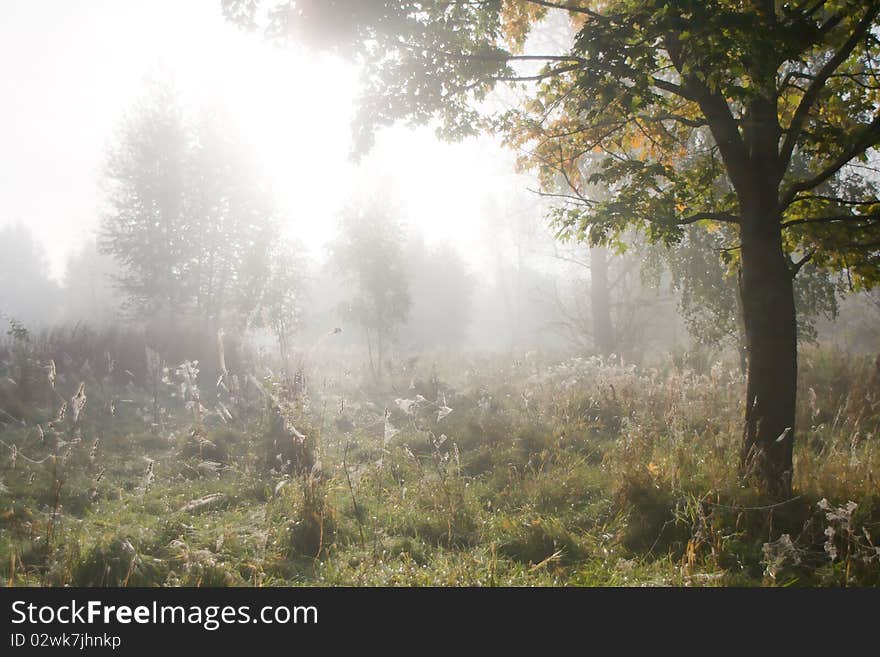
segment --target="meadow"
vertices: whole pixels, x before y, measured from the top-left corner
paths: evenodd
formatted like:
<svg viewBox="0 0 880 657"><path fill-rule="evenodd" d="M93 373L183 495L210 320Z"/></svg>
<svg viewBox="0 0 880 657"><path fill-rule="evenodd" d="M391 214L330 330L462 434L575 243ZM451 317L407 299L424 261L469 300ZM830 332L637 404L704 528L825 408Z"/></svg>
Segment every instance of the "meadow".
<svg viewBox="0 0 880 657"><path fill-rule="evenodd" d="M321 348L284 366L267 353L228 342L180 336L163 355L134 330L93 331L79 327L32 335L23 329L9 336L0 353L0 577L12 586L802 586L876 586L880 581L880 367L872 358L852 356L830 347L802 347L793 496L768 505L738 479L745 381L736 359L703 349L672 354L644 363L534 351L513 355L435 352L400 361L375 382L344 353Z"/></svg>

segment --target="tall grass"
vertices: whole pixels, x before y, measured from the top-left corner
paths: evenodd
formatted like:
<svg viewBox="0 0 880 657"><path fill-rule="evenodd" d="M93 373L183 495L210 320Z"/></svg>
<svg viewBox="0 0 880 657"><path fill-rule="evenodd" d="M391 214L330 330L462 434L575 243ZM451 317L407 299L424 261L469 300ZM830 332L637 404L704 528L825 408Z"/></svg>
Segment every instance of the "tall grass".
<svg viewBox="0 0 880 657"><path fill-rule="evenodd" d="M767 506L737 480L744 383L737 362L724 359L695 366L671 357L649 365L533 353L515 358L481 355L397 368L382 386L366 385L346 359L317 358L290 380L276 363L244 353L232 342L211 337L201 359L147 347L142 335L92 334L78 328L63 338L17 336L4 343L0 377L30 377L25 395L11 385L3 391L0 433L0 573L9 584L160 585L400 584L483 585L875 585L880 583L880 492L876 479L880 458L880 374L874 361L819 347L802 351L793 499Z"/></svg>

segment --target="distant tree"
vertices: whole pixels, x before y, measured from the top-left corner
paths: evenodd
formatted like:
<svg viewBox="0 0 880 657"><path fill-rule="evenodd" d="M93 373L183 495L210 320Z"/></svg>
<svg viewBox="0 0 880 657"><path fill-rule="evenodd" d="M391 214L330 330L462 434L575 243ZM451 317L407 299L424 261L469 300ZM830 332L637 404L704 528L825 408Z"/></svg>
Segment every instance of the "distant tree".
<svg viewBox="0 0 880 657"><path fill-rule="evenodd" d="M290 353L290 339L299 329L303 322L306 283L305 262L301 255L301 249L289 243L281 241L274 245L270 253L268 277L264 283L255 314L255 320L250 324L270 328L278 341L282 359L286 363Z"/></svg>
<svg viewBox="0 0 880 657"><path fill-rule="evenodd" d="M554 257L566 265L563 285L558 285L554 298L559 314L559 329L577 347L604 355L623 354L635 359L658 345L671 346L674 342L676 323L674 298L667 289L668 275L658 264L658 249L636 234L626 238L627 250L619 252L607 247L585 245L577 242L561 244L555 250Z"/></svg>
<svg viewBox="0 0 880 657"><path fill-rule="evenodd" d="M600 245L590 246L589 252L590 270L590 295L593 320L593 332L594 342L599 353L607 355L615 351L618 344L618 337L614 329L611 317L611 281L609 280L608 251L606 247Z"/></svg>
<svg viewBox="0 0 880 657"><path fill-rule="evenodd" d="M470 316L474 281L457 251L448 244L430 249L419 235L408 242L404 256L406 278L409 282L411 307L407 321L401 330L401 339L414 349L460 345L466 337Z"/></svg>
<svg viewBox="0 0 880 657"><path fill-rule="evenodd" d="M123 299L113 281L120 275L118 263L110 256L100 252L97 241L93 239L85 243L82 248L68 257L64 275L62 309L64 319L71 321L85 321L92 324L109 323L119 319Z"/></svg>
<svg viewBox="0 0 880 657"><path fill-rule="evenodd" d="M821 322L817 328L821 340L838 345L850 352L868 353L875 359L879 356L878 349L880 342L880 287L870 290L843 295L840 304L840 312L836 322ZM878 376L880 376L880 362L878 365Z"/></svg>
<svg viewBox="0 0 880 657"><path fill-rule="evenodd" d="M153 83L147 95L123 124L118 143L109 155L107 168L109 212L102 219L100 250L113 256L123 267L118 282L128 307L140 316L155 318L160 316L170 321L183 310L188 292L184 283L189 257L185 232L186 170L191 137L184 120L183 112L172 88L167 84Z"/></svg>
<svg viewBox="0 0 880 657"><path fill-rule="evenodd" d="M354 288L343 309L344 315L359 325L364 331L371 373L375 381L381 380L387 351L399 328L408 317L411 305L410 294L403 255L404 234L401 226L388 210L373 202L359 210L348 210L343 217L338 238L331 246L332 258L338 270Z"/></svg>
<svg viewBox="0 0 880 657"><path fill-rule="evenodd" d="M490 304L498 316L494 321L490 318L479 318L484 327L495 325L494 341L504 343L514 350L535 345L541 332L549 328L550 319L540 312L540 299L546 295L548 281L537 269L546 252L554 247L554 241L542 217L546 209L539 198L522 190L511 190L503 199L488 198L482 209L483 238L487 250L486 261L489 265L489 285L498 298ZM479 305L482 314L488 310L484 300Z"/></svg>
<svg viewBox="0 0 880 657"><path fill-rule="evenodd" d="M458 137L489 127L523 150L522 164L537 169L546 192L555 193L560 175L572 184L556 215L560 224L594 243L606 243L633 225L665 245L681 240L684 227L696 223L737 227L740 290L748 356L744 433L739 473L773 499L791 496L797 381L797 328L794 280L805 264L844 271L856 286L871 287L880 280L880 197L867 163L880 140L877 90L880 85L880 1L780 2L757 0L554 2L531 0L472 2L421 1L377 2L300 0L273 4L269 31L272 35L331 46L358 56L365 66L359 142L368 148L375 128L403 119L422 123L439 118L443 135ZM589 180L613 191L607 200L599 201L580 195L580 157L593 151L602 155L601 167ZM523 102L514 110L491 114L492 105L478 105L500 82L518 84ZM524 53L530 33L538 33L551 13L573 26L568 39L543 40ZM262 3L251 0L225 0L227 15L246 23ZM832 180L847 182L831 195L822 186Z"/></svg>
<svg viewBox="0 0 880 657"><path fill-rule="evenodd" d="M36 323L50 323L59 317L61 300L59 286L49 278L49 265L44 249L25 225L20 223L16 223L0 228L0 314L31 326Z"/></svg>
<svg viewBox="0 0 880 657"><path fill-rule="evenodd" d="M191 128L194 139L188 153L184 234L188 250L187 280L196 314L210 327L227 326L243 329L262 297L261 287L269 280L274 245L279 239L278 214L268 190L264 189L257 175L259 170L222 116L216 113L203 112Z"/></svg>
<svg viewBox="0 0 880 657"><path fill-rule="evenodd" d="M587 232L583 235L579 235L563 227L555 237L564 242L587 242L587 254L579 253L563 256L557 251L557 256L579 265L589 273L587 287L589 328L582 332L588 334L593 350L605 357L629 345L623 334L633 327L632 310L638 311L636 299L622 294L624 279L633 272L635 261L632 257L623 258L623 250L628 250L631 257L635 251L644 256L648 245L634 233L618 240L616 251L604 243L591 241ZM609 191L604 187L581 182L578 194L595 199L606 199ZM590 154L580 157L579 171L585 179L590 171L598 166L599 160L595 155ZM563 175L556 180L556 194L568 196L568 182ZM612 296L616 297L616 302L612 303Z"/></svg>
<svg viewBox="0 0 880 657"><path fill-rule="evenodd" d="M270 275L271 251L279 235L277 212L244 148L221 117L204 111L197 120L187 119L172 87L166 82L152 83L146 96L123 126L121 137L108 160L109 208L101 224L101 250L117 259L123 271L117 280L134 315L152 321L163 319L171 325L178 317L195 318L212 332L222 327L242 329L253 315Z"/></svg>

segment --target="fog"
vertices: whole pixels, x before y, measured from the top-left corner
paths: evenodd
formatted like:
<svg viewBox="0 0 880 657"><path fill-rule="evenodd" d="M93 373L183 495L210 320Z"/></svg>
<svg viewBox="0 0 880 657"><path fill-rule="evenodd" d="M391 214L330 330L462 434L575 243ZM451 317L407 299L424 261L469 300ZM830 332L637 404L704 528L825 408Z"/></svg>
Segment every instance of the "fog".
<svg viewBox="0 0 880 657"><path fill-rule="evenodd" d="M431 128L397 125L380 131L375 147L361 160L353 158L351 124L355 120L358 67L343 58L302 48L284 48L241 31L222 16L214 0L187 3L90 2L78 6L60 0L41 7L22 2L6 5L0 41L0 75L10 100L0 111L5 126L0 187L5 206L0 219L6 250L0 299L5 316L40 327L59 321L99 324L133 321L115 282L125 266L97 247L102 218L108 216L109 158L140 108L153 102L158 87L170 94L186 120L210 114L236 145L238 161L272 205L279 238L295 246L304 282L302 336L316 335L344 321L336 310L340 300L328 254L344 214L366 203L379 204L400 226L410 269L401 273L413 287L414 311L401 330L402 345L453 345L496 350L548 347L596 351L589 305L589 247L556 241L548 217L549 202L535 193L538 183L532 174L516 172L514 153L489 135L452 143L438 139ZM638 352L686 348L693 341L675 311L682 299L667 275L651 271L652 285L636 282L642 293L616 291L622 345ZM646 264L612 252L612 263L634 281ZM460 298L461 309L440 313L434 302L437 296ZM637 316L648 301L664 310L650 313L652 327L646 333ZM461 284L445 279L444 260L460 273ZM418 270L436 260L435 272Z"/></svg>
<svg viewBox="0 0 880 657"><path fill-rule="evenodd" d="M427 583L495 583L497 558L504 583L622 583L638 568L690 586L691 573L775 584L782 567L832 561L813 581L796 569L777 580L847 584L837 553L868 555L851 580L876 584L876 548L848 523L845 548L824 520L850 520L856 503L873 491L880 402L880 191L877 20L857 21L856 2L830 17L821 2L803 17L787 4L776 19L816 27L805 36L741 26L767 17L749 9L712 17L671 4L656 16L632 3L171 0L11 1L0 7L0 510L11 508L0 527L0 575L13 583L60 585L215 585L418 581L419 568L432 567ZM803 507L777 526L772 515L744 529L714 514L718 508L761 511L799 500ZM153 531L155 517L203 514L214 524L201 535L183 522ZM760 67L743 53L801 53ZM403 565L385 576L370 565L399 557ZM652 27L671 12L688 26ZM753 531L742 549L724 542Z"/></svg>
<svg viewBox="0 0 880 657"><path fill-rule="evenodd" d="M39 8L21 1L4 6L0 71L5 91L3 151L8 154L0 168L0 190L6 203L1 224L25 222L46 249L53 279L63 279L66 260L97 229L103 205L102 183L105 160L125 117L144 95L150 80L161 79L173 84L187 112L221 111L246 143L262 176L283 209L285 234L299 238L318 258L331 235L338 211L349 198L378 190L406 209L405 216L433 242L453 242L476 265L483 256L473 244L483 200L504 196L516 185L509 153L504 153L488 139L454 146L437 141L429 129L394 129L383 136L369 160L356 167L350 159L356 68L337 58L306 52L290 52L243 33L221 17L216 0L198 0L183 5L168 0L152 3L99 1L76 5L58 0ZM437 189L456 189L454 194L438 193Z"/></svg>
<svg viewBox="0 0 880 657"><path fill-rule="evenodd" d="M5 125L0 189L5 205L0 220L6 246L27 262L27 270L10 254L2 266L18 282L3 285L2 304L6 316L40 326L60 320L99 323L124 319L121 295L113 292L114 258L99 254L96 243L102 215L107 212L107 160L127 121L149 99L151 86L169 86L186 115L222 114L225 130L233 131L264 192L275 202L282 237L299 245L310 279L320 274L344 206L378 197L406 229L407 241L439 259L445 254L459 261L470 283L467 318L458 318L471 332L452 331L460 343L466 335L482 347L507 348L554 341L555 309L547 303L548 277L562 277L541 201L527 190L536 186L532 177L514 172L513 154L488 136L452 144L437 139L430 128L393 127L382 133L369 156L356 164L350 156L357 70L342 59L303 51L291 52L247 35L223 19L214 0L181 5L174 2L138 3L94 2L76 6L61 1L39 8L28 3L11 3L2 28L0 73L11 101L0 110ZM404 331L413 345L421 343L415 326L437 333L418 308L432 302L419 299L412 325ZM325 289L312 293L313 315L328 324L340 323L322 308Z"/></svg>

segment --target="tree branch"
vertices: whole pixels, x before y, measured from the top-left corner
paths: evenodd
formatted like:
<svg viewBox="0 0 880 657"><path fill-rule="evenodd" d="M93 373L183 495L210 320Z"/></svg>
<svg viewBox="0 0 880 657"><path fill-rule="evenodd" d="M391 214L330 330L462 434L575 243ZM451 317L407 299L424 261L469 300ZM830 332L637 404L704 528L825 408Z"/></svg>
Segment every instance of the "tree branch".
<svg viewBox="0 0 880 657"><path fill-rule="evenodd" d="M880 213L860 215L832 215L820 217L815 217L795 219L782 223L780 228L787 228L792 226L809 224L835 223L862 220L866 220L872 222L880 219Z"/></svg>
<svg viewBox="0 0 880 657"><path fill-rule="evenodd" d="M563 62L575 61L582 64L586 64L587 60L581 57L574 55L516 55L508 53L500 53L493 55L469 55L437 50L433 52L455 59L482 61L540 61Z"/></svg>
<svg viewBox="0 0 880 657"><path fill-rule="evenodd" d="M519 76L515 75L507 76L491 76L489 80L497 82L501 81L516 82L521 82L538 81L557 76L580 68L581 64L573 64L573 65L561 67L544 73L530 76Z"/></svg>
<svg viewBox="0 0 880 657"><path fill-rule="evenodd" d="M636 118L645 122L654 122L668 120L672 120L691 127L703 127L708 126L708 122L704 119L694 119L676 114L672 113L664 113L651 116L640 115Z"/></svg>
<svg viewBox="0 0 880 657"><path fill-rule="evenodd" d="M687 100L690 100L696 102L697 99L695 94L689 92L682 86L655 76L651 78L653 85L659 89L672 93Z"/></svg>
<svg viewBox="0 0 880 657"><path fill-rule="evenodd" d="M820 70L804 94L798 106L786 132L786 136L781 149L779 164L779 175L780 179L787 169L796 143L801 133L810 111L828 79L849 56L870 28L880 9L880 2L874 2L840 49Z"/></svg>
<svg viewBox="0 0 880 657"><path fill-rule="evenodd" d="M541 0L525 0L527 3L553 9L560 9L575 13L585 14L593 18L600 19L605 18L604 16L583 6L572 4L567 4L559 2L552 2Z"/></svg>
<svg viewBox="0 0 880 657"><path fill-rule="evenodd" d="M780 204L780 209L784 210L793 202L799 192L811 190L829 179L856 157L862 154L880 141L880 115L877 115L865 129L860 138L822 171L808 179L793 183L783 195Z"/></svg>
<svg viewBox="0 0 880 657"><path fill-rule="evenodd" d="M827 0L819 0L813 7L809 9L805 9L804 13L804 17L809 17L824 6Z"/></svg>
<svg viewBox="0 0 880 657"><path fill-rule="evenodd" d="M676 223L679 225L689 225L704 220L711 220L726 223L739 224L740 220L739 217L730 213L722 212L700 212L684 218Z"/></svg>
<svg viewBox="0 0 880 657"><path fill-rule="evenodd" d="M799 272L801 268L811 260L815 252L812 250L807 253L799 260L791 263L790 270L792 278L795 278Z"/></svg>
<svg viewBox="0 0 880 657"><path fill-rule="evenodd" d="M724 160L732 183L739 192L745 190L749 182L743 173L748 165L748 153L737 123L725 98L719 93L710 89L703 81L692 75L687 76L683 74L684 66L681 53L681 46L677 34L665 34L664 44L670 60L682 79L683 97L697 103L709 125L710 130Z"/></svg>
<svg viewBox="0 0 880 657"><path fill-rule="evenodd" d="M791 205L803 202L815 200L820 201L826 201L840 205L866 206L880 204L880 199L871 199L863 200L845 199L832 196L817 194L811 194L804 196L798 196L792 200Z"/></svg>
<svg viewBox="0 0 880 657"><path fill-rule="evenodd" d="M584 205L591 206L597 202L595 201L579 195L558 193L543 192L543 191L527 188L528 191L541 197L556 198L562 199Z"/></svg>

